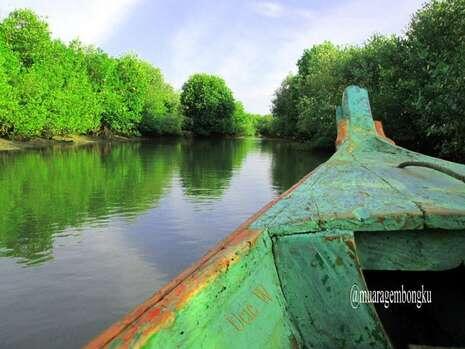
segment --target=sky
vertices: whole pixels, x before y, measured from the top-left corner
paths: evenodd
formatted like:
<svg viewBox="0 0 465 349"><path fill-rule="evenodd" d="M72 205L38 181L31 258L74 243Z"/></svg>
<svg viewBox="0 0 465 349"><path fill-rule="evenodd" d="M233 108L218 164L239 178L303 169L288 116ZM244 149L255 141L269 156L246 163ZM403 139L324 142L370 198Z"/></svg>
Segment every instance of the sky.
<svg viewBox="0 0 465 349"><path fill-rule="evenodd" d="M193 73L204 72L222 76L238 100L242 101L249 112L265 114L269 112L274 92L289 73L296 71L296 62L305 49L329 39L336 44L360 44L374 34L403 34L413 13L420 8L424 0L288 0L284 1L240 0L76 0L0 0L0 19L16 8L30 8L47 19L54 37L67 41L78 38L86 44L98 46L110 54L117 56L127 53L134 53L161 69L167 80L178 90Z"/></svg>

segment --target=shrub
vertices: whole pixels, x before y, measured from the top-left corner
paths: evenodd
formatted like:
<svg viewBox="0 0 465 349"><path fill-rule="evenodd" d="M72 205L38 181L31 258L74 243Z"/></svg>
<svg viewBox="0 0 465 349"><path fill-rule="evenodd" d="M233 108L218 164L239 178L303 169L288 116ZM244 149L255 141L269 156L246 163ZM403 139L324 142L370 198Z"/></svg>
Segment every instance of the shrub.
<svg viewBox="0 0 465 349"><path fill-rule="evenodd" d="M220 134L229 134L233 133L233 115L235 107L233 95L223 79L217 76L205 74L195 74L189 78L182 88L181 99L181 105L183 112L187 119L187 124L191 131L198 135Z"/></svg>

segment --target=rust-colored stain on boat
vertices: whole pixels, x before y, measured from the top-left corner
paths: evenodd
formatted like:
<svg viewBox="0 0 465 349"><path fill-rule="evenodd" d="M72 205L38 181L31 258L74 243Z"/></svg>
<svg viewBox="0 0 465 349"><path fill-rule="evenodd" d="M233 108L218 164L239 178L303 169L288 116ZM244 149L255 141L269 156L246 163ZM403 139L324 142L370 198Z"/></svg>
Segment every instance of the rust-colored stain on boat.
<svg viewBox="0 0 465 349"><path fill-rule="evenodd" d="M395 144L395 142L391 139L386 136L384 130L383 126L382 121L376 120L374 122L377 135L383 138L392 144Z"/></svg>
<svg viewBox="0 0 465 349"><path fill-rule="evenodd" d="M338 122L337 129L337 137L335 143L336 147L337 147L343 143L347 137L348 131L348 127L349 121L346 119L342 119Z"/></svg>
<svg viewBox="0 0 465 349"><path fill-rule="evenodd" d="M118 348L134 347L132 339L137 337L138 342L168 325L174 319L175 311L183 307L183 305L232 264L240 261L240 253L251 248L262 231L250 230L245 227L241 226L191 267L183 272L133 311L105 331L86 346L87 349L104 347L116 337L119 336Z"/></svg>

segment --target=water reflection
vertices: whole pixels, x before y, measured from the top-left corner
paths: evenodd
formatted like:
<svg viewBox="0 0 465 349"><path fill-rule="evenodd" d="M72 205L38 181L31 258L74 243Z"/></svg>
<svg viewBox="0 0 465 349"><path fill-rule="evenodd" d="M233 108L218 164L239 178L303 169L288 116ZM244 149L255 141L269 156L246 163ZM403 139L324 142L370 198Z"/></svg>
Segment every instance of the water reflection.
<svg viewBox="0 0 465 349"><path fill-rule="evenodd" d="M0 347L26 348L30 347L67 348L79 347L143 300L195 260L271 199L288 188L325 158L289 143L253 139L233 140L212 140L162 140L154 142L96 145L83 148L55 149L17 153L0 153L0 264L0 314L8 314L8 320L0 321Z"/></svg>
<svg viewBox="0 0 465 349"><path fill-rule="evenodd" d="M307 146L291 142L272 140L264 140L260 143L261 150L272 155L271 166L272 181L273 185L279 192L283 192L295 184L297 180L301 178L328 158L329 154L324 152L311 151Z"/></svg>
<svg viewBox="0 0 465 349"><path fill-rule="evenodd" d="M198 140L183 143L182 148L182 158L180 170L180 175L185 192L188 196L199 199L212 199L219 198L227 187L235 169L240 168L242 162L246 157L248 152L254 149L257 145L256 140L250 139L196 139Z"/></svg>
<svg viewBox="0 0 465 349"><path fill-rule="evenodd" d="M28 263L41 262L50 259L52 255L53 235L69 227L79 227L85 222L96 223L116 214L134 215L152 206L163 194L169 183L179 155L179 147L161 145L150 147L150 151L144 151L144 144L135 143L115 145L96 145L84 148L54 149L15 154L0 154L0 255L16 257L21 261Z"/></svg>
<svg viewBox="0 0 465 349"><path fill-rule="evenodd" d="M187 197L204 202L219 200L227 189L235 172L239 170L250 152L258 151L271 155L271 172L273 187L279 193L287 189L312 168L324 160L326 155L315 155L290 143L251 139L202 139L198 140L168 140L146 143L109 144L67 149L60 148L20 153L0 153L0 256L16 258L20 262L27 264L41 263L52 258L54 235L65 232L67 228L78 228L83 225L106 224L111 217L120 216L129 219L155 206L165 193L171 189L173 176L177 176Z"/></svg>

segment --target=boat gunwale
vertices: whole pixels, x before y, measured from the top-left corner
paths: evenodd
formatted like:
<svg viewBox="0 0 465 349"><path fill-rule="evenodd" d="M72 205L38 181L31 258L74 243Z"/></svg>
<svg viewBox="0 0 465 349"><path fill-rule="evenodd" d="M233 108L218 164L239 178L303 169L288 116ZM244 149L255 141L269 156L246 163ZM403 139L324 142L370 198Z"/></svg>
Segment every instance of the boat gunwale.
<svg viewBox="0 0 465 349"><path fill-rule="evenodd" d="M121 318L100 333L83 347L87 349L99 348L104 347L121 334L148 311L150 309L159 303L180 285L196 272L200 272L208 266L208 262L212 261L214 257L225 251L229 247L236 246L243 242L247 241L249 235L243 233L249 231L257 231L260 236L266 228L254 229L249 229L250 225L253 223L279 201L289 195L326 163L330 159L319 165L308 173L292 186L284 192L273 199L251 216L201 257L181 272L142 303L138 305Z"/></svg>

